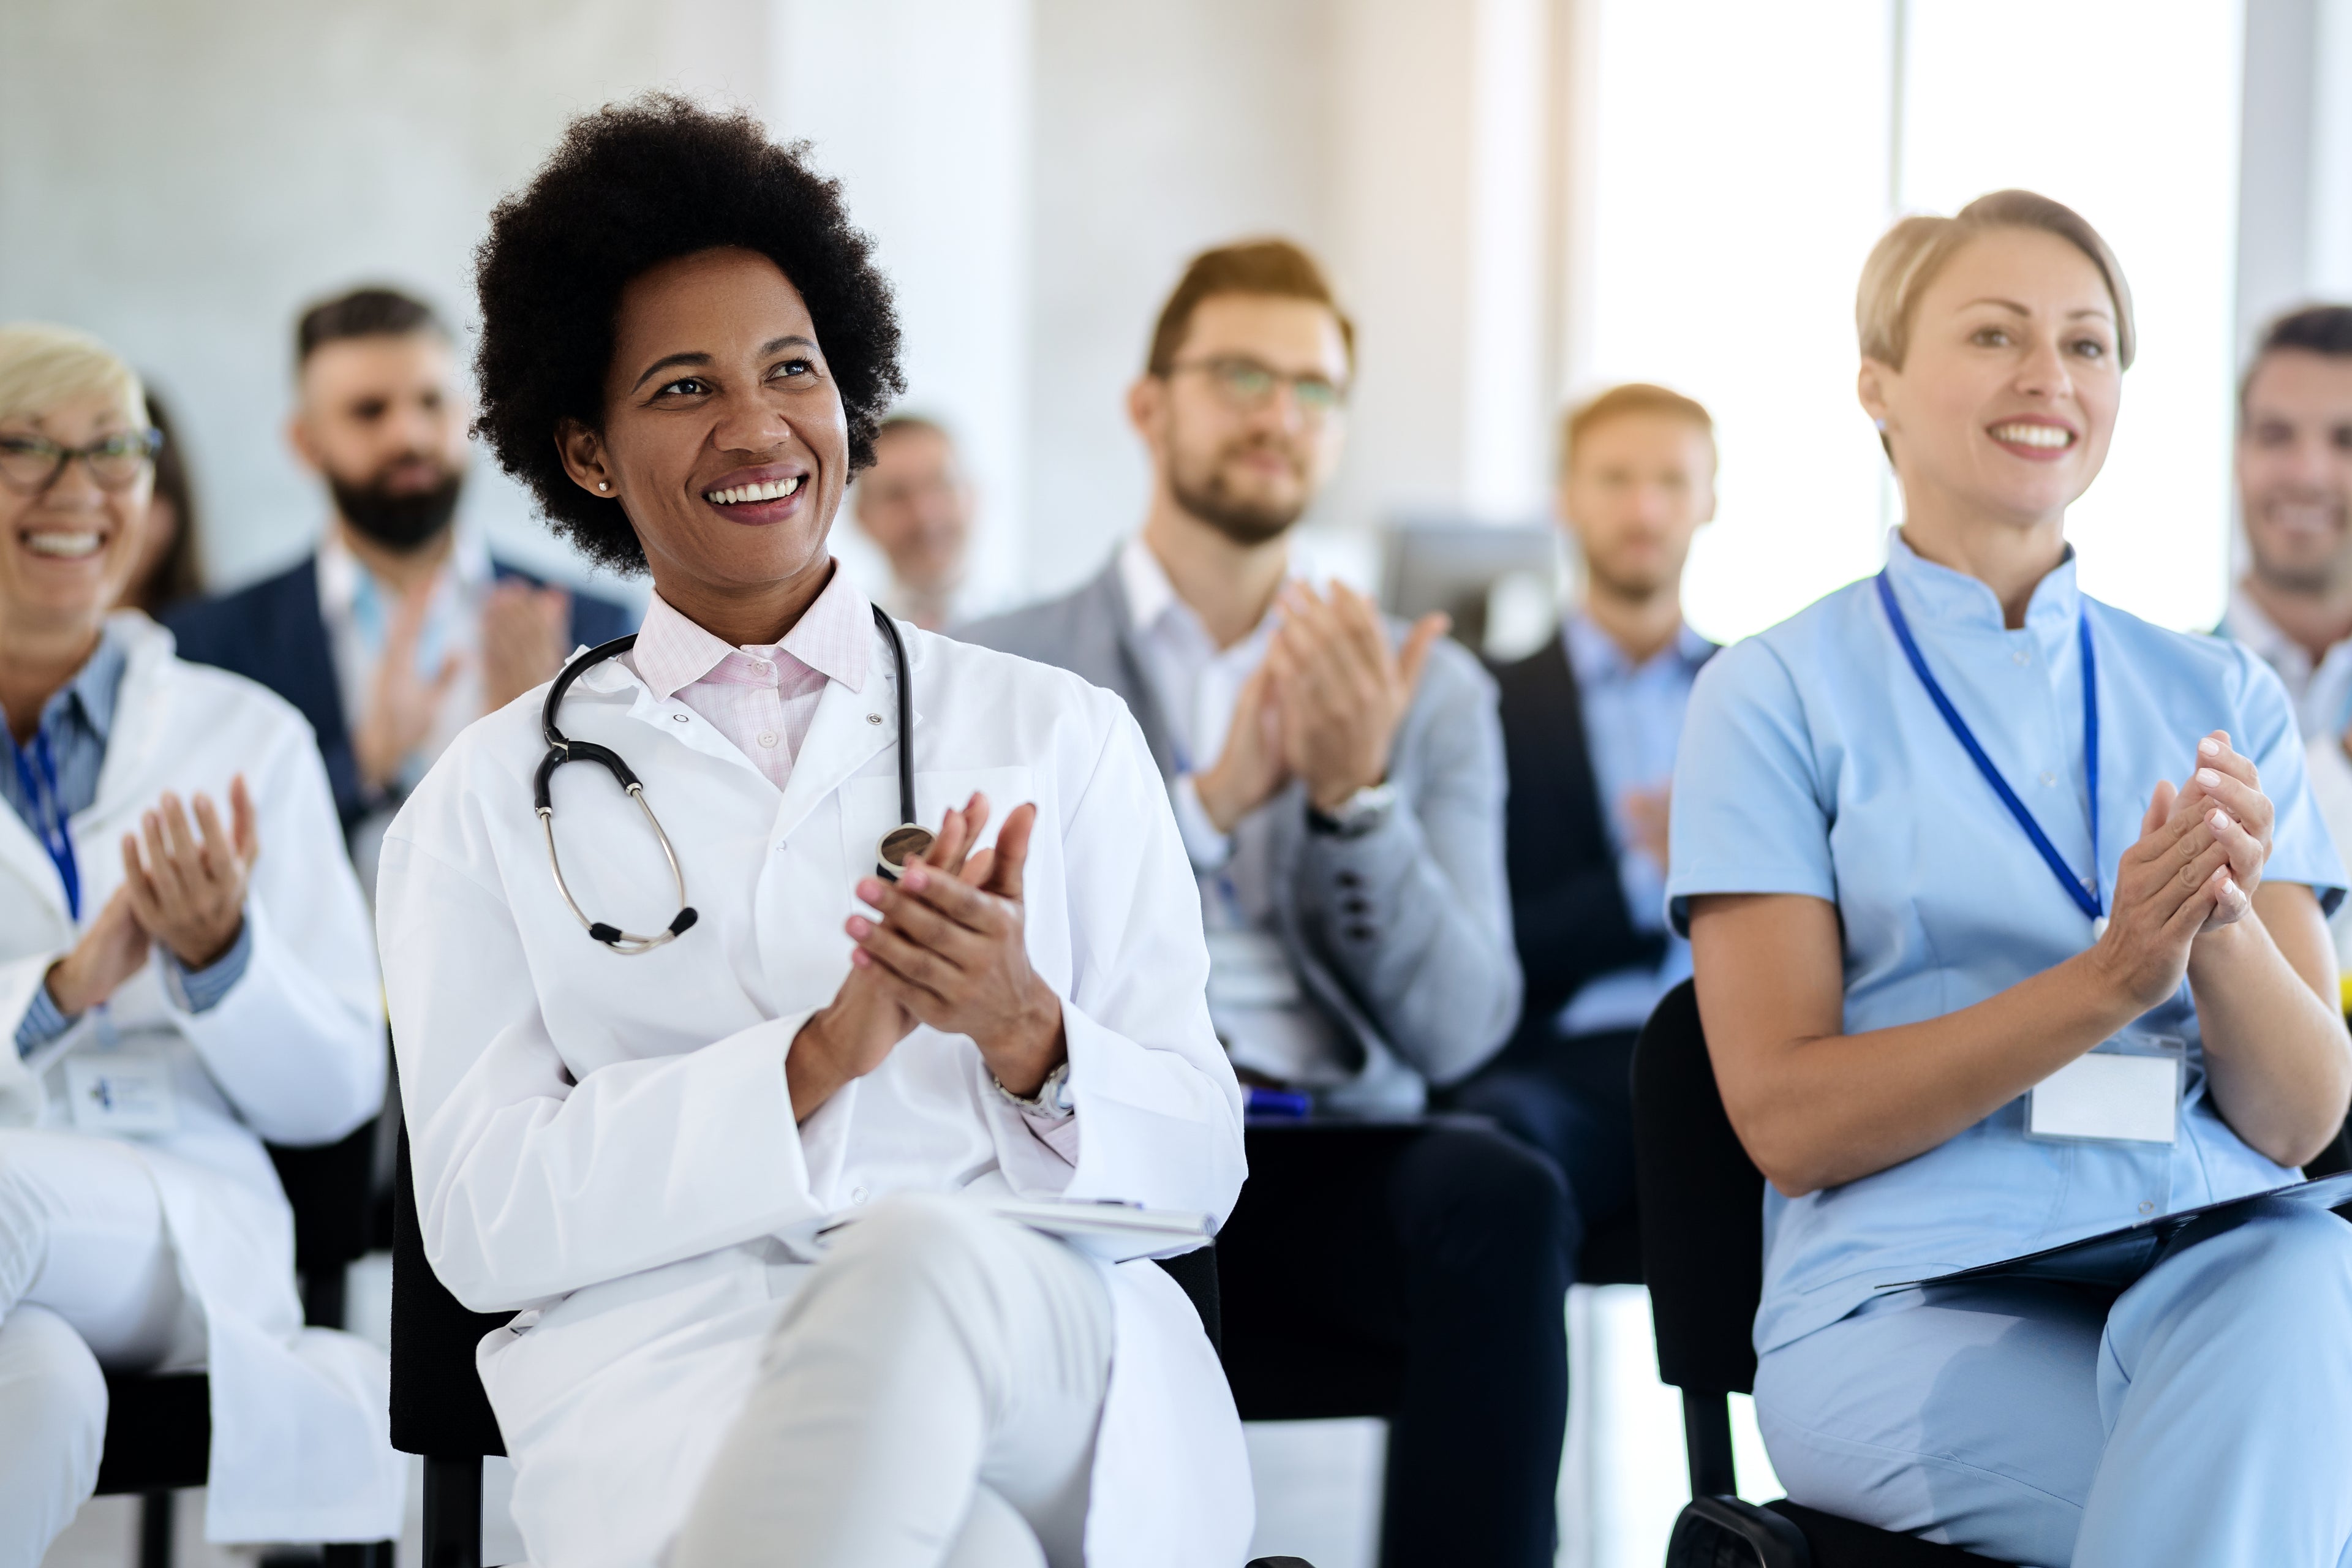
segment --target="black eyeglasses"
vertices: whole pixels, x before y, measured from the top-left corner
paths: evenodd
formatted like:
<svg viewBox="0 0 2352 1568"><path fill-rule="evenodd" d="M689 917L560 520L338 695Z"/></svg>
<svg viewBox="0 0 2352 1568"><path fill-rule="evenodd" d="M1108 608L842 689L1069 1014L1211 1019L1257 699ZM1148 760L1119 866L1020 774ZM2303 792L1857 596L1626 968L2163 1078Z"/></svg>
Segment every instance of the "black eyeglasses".
<svg viewBox="0 0 2352 1568"><path fill-rule="evenodd" d="M1171 374L1195 371L1207 376L1223 401L1239 412L1256 412L1268 405L1280 386L1289 385L1303 417L1311 422L1323 420L1340 410L1346 400L1346 388L1314 372L1289 375L1249 356L1227 355L1176 363L1170 368Z"/></svg>
<svg viewBox="0 0 2352 1568"><path fill-rule="evenodd" d="M0 436L0 481L28 496L45 494L76 458L83 461L94 483L103 490L118 491L133 485L151 464L164 440L160 430L151 429L117 433L83 447L68 447L41 437L16 435Z"/></svg>

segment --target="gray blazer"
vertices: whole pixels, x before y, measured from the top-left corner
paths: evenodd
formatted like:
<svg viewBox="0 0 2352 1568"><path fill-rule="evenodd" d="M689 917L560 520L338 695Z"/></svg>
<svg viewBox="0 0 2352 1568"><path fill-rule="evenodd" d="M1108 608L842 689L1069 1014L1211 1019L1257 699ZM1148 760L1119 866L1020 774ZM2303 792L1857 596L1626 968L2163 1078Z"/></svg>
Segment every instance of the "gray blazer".
<svg viewBox="0 0 2352 1568"><path fill-rule="evenodd" d="M1438 640L1392 746L1390 773L1399 802L1383 826L1354 840L1307 831L1305 787L1295 781L1272 801L1278 933L1304 987L1361 1053L1356 1079L1319 1098L1333 1110L1391 1112L1420 1110L1429 1083L1450 1085L1470 1075L1499 1048L1517 1021L1522 992L1503 856L1506 773L1495 684L1476 659L1455 642ZM1073 594L957 629L958 637L1066 668L1123 697L1138 721L1164 777L1175 774L1173 742L1132 639L1131 616L1115 562Z"/></svg>

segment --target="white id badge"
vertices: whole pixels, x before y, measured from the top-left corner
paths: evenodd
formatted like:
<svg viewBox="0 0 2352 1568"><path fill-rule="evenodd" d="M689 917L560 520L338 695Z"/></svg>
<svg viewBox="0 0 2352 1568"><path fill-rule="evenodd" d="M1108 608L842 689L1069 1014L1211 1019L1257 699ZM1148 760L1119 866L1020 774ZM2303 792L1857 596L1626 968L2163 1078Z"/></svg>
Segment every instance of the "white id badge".
<svg viewBox="0 0 2352 1568"><path fill-rule="evenodd" d="M177 1130L174 1095L167 1059L160 1053L133 1049L76 1051L64 1063L74 1125L80 1130L121 1135L161 1133Z"/></svg>
<svg viewBox="0 0 2352 1568"><path fill-rule="evenodd" d="M2117 1039L2104 1043L2036 1085L2028 1096L2027 1134L2043 1140L2112 1142L2169 1145L2177 1142L2179 1103L2185 1068L2185 1047L2181 1040L2163 1038Z"/></svg>
<svg viewBox="0 0 2352 1568"><path fill-rule="evenodd" d="M1204 931L1211 964L1206 996L1213 1006L1223 1008L1280 1008L1297 1005L1303 999L1297 978L1279 940L1272 934L1246 929L1214 929Z"/></svg>

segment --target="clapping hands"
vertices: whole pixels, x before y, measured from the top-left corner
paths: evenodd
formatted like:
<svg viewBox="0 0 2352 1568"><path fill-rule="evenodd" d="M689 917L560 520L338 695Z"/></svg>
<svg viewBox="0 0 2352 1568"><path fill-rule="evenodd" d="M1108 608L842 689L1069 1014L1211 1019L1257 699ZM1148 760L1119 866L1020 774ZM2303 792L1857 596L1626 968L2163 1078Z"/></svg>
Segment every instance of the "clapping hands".
<svg viewBox="0 0 2352 1568"><path fill-rule="evenodd" d="M1305 783L1311 804L1328 811L1386 777L1393 741L1435 642L1450 626L1449 617L1434 613L1415 623L1400 647L1393 646L1373 602L1341 584L1332 584L1327 595L1302 583L1286 585L1276 602L1281 618L1264 662L1244 684L1217 764L1193 780L1203 809L1218 830L1226 833L1296 776Z"/></svg>
<svg viewBox="0 0 2352 1568"><path fill-rule="evenodd" d="M206 969L232 947L242 931L249 875L259 851L254 806L241 774L229 784L230 821L225 826L213 801L201 792L193 796L193 815L175 794L167 790L142 817L141 835L125 834L120 843L125 879L69 952L51 966L47 978L50 997L61 1012L74 1016L106 1000L145 964L152 944L161 942L187 971Z"/></svg>

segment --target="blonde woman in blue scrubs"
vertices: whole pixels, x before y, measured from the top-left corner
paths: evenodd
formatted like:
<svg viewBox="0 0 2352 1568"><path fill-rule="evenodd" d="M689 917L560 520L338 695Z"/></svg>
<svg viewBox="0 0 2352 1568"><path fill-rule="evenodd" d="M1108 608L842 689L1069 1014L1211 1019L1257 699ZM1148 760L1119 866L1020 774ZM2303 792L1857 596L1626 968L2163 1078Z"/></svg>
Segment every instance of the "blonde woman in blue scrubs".
<svg viewBox="0 0 2352 1568"><path fill-rule="evenodd" d="M1874 250L1859 289L1860 400L1881 431L1906 501L1884 575L1850 585L1710 662L1693 695L1675 786L1669 900L1693 942L1698 1000L1729 1119L1769 1184L1756 1402L1773 1464L1795 1500L2016 1563L2352 1565L2352 1228L2332 1215L2269 1205L2235 1228L2194 1227L2120 1300L2019 1283L1881 1294L1876 1289L2290 1182L2345 1120L2352 1068L2324 916L2346 879L2307 791L2292 710L2273 673L2232 644L2164 630L2081 594L2063 519L2105 461L2135 342L2130 297L2113 253L2083 218L2044 197L2005 191L1948 218L1906 218Z"/></svg>

